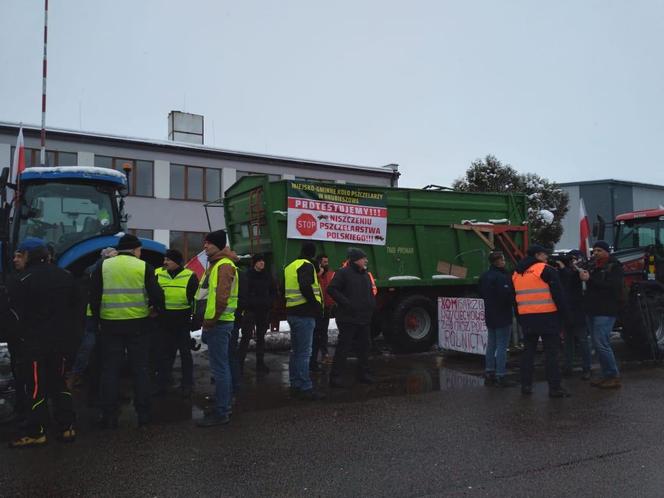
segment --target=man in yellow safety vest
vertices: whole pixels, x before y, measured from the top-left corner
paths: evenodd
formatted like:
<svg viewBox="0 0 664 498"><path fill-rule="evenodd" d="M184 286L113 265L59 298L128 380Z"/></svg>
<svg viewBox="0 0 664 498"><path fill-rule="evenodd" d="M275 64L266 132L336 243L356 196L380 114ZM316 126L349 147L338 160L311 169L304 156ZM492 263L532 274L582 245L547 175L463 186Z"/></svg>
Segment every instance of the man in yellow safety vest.
<svg viewBox="0 0 664 498"><path fill-rule="evenodd" d="M313 390L313 386L309 372L309 364L311 356L313 336L316 320L322 313L323 309L322 294L313 260L316 250L315 246L312 242L306 241L302 243L300 257L288 265L284 271L284 281L287 318L290 329L291 341L291 346L289 366L289 373L291 390L294 397L314 401L324 399L324 395Z"/></svg>
<svg viewBox="0 0 664 498"><path fill-rule="evenodd" d="M180 356L182 377L180 389L182 396L186 398L191 395L193 386L193 361L191 353L191 346L190 325L193 301L198 287L198 278L194 272L183 267L184 257L180 251L170 248L166 253L163 266L155 271L160 287L164 290L165 302L165 310L158 318L159 325L157 378L159 392L165 392L170 386L173 380L172 371L175 358L178 351Z"/></svg>
<svg viewBox="0 0 664 498"><path fill-rule="evenodd" d="M235 262L238 256L227 246L227 236L225 230L217 230L207 234L204 240L204 250L208 258L208 267L201 281L196 297L196 313L202 313L202 341L207 344L211 372L215 382L215 411L195 423L199 427L210 427L230 423L232 396L232 383L229 353L230 342L235 320L235 315L238 305L239 283L238 271Z"/></svg>
<svg viewBox="0 0 664 498"><path fill-rule="evenodd" d="M127 234L121 237L117 246L118 256L104 260L91 275L90 304L92 316L100 318L100 339L102 362L100 393L102 413L100 424L102 428L116 428L118 417L119 377L127 351L133 376L135 396L134 401L139 427L150 423L150 382L148 369L150 344L150 330L149 317L152 312L162 312L164 307L164 294L158 284L153 268L141 258L141 242L135 235Z"/></svg>

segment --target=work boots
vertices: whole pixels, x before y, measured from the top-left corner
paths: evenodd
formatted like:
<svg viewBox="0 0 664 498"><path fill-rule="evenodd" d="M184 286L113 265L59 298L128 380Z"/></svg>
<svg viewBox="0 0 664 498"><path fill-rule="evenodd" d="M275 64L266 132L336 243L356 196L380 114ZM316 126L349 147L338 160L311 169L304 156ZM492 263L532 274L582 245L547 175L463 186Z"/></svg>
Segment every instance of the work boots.
<svg viewBox="0 0 664 498"><path fill-rule="evenodd" d="M602 389L617 389L622 387L621 381L619 377L612 377L610 378L604 379L604 381L598 385L596 386Z"/></svg>
<svg viewBox="0 0 664 498"><path fill-rule="evenodd" d="M16 439L10 442L9 445L10 448L20 448L35 447L42 446L47 444L47 438L45 432L42 431L42 433L38 435L28 436L23 436Z"/></svg>

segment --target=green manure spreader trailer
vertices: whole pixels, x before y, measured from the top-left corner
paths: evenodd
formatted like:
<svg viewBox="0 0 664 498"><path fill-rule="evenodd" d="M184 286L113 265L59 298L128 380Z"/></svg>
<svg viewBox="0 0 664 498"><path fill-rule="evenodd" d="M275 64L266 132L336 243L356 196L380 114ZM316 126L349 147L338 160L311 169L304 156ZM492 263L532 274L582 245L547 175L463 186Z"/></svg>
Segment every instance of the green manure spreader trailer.
<svg viewBox="0 0 664 498"><path fill-rule="evenodd" d="M378 291L372 330L374 335L383 334L399 351L427 351L438 338L438 297L476 297L479 277L488 267L488 254L492 249L505 251L509 265L521 258L527 249L526 198L523 194L482 193L353 185L289 180L271 181L264 175L243 177L226 191L223 202L226 226L231 246L238 254L264 253L268 264L277 277L283 279L283 268L298 257L303 239L315 242L318 254L327 254L331 270L341 267L349 247L358 247L367 253Z"/></svg>

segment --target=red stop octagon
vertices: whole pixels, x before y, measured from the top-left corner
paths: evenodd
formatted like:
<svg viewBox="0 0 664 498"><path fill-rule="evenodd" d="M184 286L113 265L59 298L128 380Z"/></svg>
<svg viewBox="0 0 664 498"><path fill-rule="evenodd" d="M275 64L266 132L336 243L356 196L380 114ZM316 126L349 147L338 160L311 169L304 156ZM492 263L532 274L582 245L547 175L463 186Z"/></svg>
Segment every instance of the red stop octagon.
<svg viewBox="0 0 664 498"><path fill-rule="evenodd" d="M312 236L317 229L317 222L313 215L305 213L298 215L295 224L296 228L299 233L305 236Z"/></svg>

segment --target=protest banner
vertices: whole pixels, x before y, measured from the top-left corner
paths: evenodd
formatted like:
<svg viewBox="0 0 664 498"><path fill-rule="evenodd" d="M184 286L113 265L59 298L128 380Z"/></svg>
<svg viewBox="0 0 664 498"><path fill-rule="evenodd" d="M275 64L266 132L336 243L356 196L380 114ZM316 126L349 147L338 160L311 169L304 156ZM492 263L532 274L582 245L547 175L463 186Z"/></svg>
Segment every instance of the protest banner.
<svg viewBox="0 0 664 498"><path fill-rule="evenodd" d="M487 330L484 315L484 299L472 298L448 297L438 297L439 346L444 349L484 355L486 351L487 339Z"/></svg>
<svg viewBox="0 0 664 498"><path fill-rule="evenodd" d="M387 211L384 193L343 185L320 184L311 182L291 181L288 184L288 196L287 237L293 239L307 239L375 245L385 245L387 234Z"/></svg>

